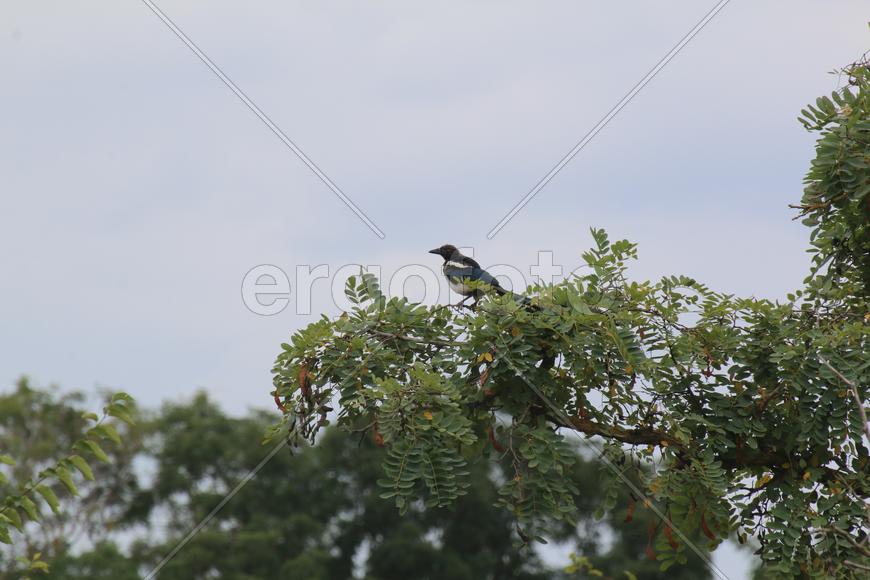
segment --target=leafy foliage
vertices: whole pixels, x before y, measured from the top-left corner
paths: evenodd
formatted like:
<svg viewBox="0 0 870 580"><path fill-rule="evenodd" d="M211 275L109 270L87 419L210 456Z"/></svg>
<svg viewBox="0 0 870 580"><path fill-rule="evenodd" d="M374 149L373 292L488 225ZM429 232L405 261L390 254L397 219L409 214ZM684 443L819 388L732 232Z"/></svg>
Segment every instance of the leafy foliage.
<svg viewBox="0 0 870 580"><path fill-rule="evenodd" d="M800 121L807 129L820 134L816 147L816 156L805 179L806 186L801 204L792 207L800 208L804 224L812 228L811 239L815 274L827 269L827 274L809 282L812 288L823 292L828 298L850 303L852 296L866 296L870 282L870 229L867 224L870 213L870 184L867 177L870 170L870 116L870 94L867 90L870 69L866 56L840 72L849 80L849 88L821 97L801 111Z"/></svg>
<svg viewBox="0 0 870 580"><path fill-rule="evenodd" d="M767 577L857 577L868 564L868 446L863 415L870 375L868 284L870 280L870 96L867 64L849 67L850 86L804 111L805 127L821 134L800 209L811 232L814 266L803 287L782 302L723 295L686 276L668 276L656 282L629 280L626 267L636 256L636 245L624 240L611 242L603 230L592 230L595 246L583 255L589 271L549 287L530 287L531 307L494 295L474 310L413 304L402 298L387 299L369 273L349 281L346 294L355 307L335 320L324 318L295 334L276 359L273 394L285 414L266 437L313 442L337 399L339 424L348 429L369 432L376 443L387 448L383 494L403 509L416 497L435 507L450 503L467 490L464 465L484 457L509 457L515 473L502 484L499 501L516 516L523 541L572 514L572 489L564 431L603 438L614 458L626 451L629 474L667 517L651 534L650 553L664 568L687 561L685 535L703 534L712 548L734 532L743 542L752 534L760 543ZM655 462L656 470L639 468Z"/></svg>
<svg viewBox="0 0 870 580"><path fill-rule="evenodd" d="M118 418L125 426L133 423L133 399L125 393L116 393L107 400L101 416L91 412L83 412L71 404L80 401L79 394L68 395L65 401L58 400L44 392L33 390L26 379L21 379L14 393L0 397L0 432L8 455L0 455L0 462L8 467L0 473L0 542L11 545L28 538L23 533L28 523L42 528L46 538L54 535L48 529L58 529L54 544L74 541L63 524L68 518L62 512L61 499L77 508L79 524L83 525L94 516L102 526L109 511L107 497L123 469L111 474L95 465L93 461L109 463L110 457L104 446L115 456L114 447L121 445L121 434L111 418ZM18 559L29 571L44 572L50 567L42 551L26 550ZM86 513L97 503L101 504L100 514ZM54 515L46 519L43 507L48 507ZM56 460L57 454L65 451L67 455Z"/></svg>
<svg viewBox="0 0 870 580"><path fill-rule="evenodd" d="M429 508L413 500L401 516L391 503L378 498L384 451L372 441L348 437L336 429L326 429L315 446L292 454L282 449L161 570L158 578L298 578L308 580L342 580L357 575L370 580L397 580L402 578L539 580L561 578L563 573L546 565L534 551L516 550L512 544L516 536L512 514L496 507L499 486L514 473L509 457L494 463L468 463L467 490L450 508ZM61 497L65 513L28 525L15 542L27 547L25 564L0 552L0 577L14 579L37 574L39 569L26 570L30 560L52 567L46 578L64 580L100 578L124 580L146 576L268 454L256 441L275 415L254 410L241 417L228 416L203 392L187 401L168 404L158 411L137 410L135 427L121 429L123 448L107 440L103 444L113 464L93 463L95 482L80 482L80 497ZM603 523L592 516L605 490L595 460L574 454L568 478L577 483L575 525L561 522L552 537L573 547L606 574L622 578L627 570L644 580L666 577L643 553L653 513L631 498L624 488L616 488L613 511ZM48 461L79 434L81 401L68 394L30 389L1 398L2 422L17 457L35 464L37 455ZM709 577L705 564L697 560L668 578L691 580ZM39 435L27 454L17 443L17 419L25 417L28 432ZM91 519L92 511L102 515L78 535L70 523ZM138 469L123 476L123 493L115 491L115 478L127 471L133 462ZM56 437L53 445L42 438L51 432ZM139 481L136 473L148 473Z"/></svg>

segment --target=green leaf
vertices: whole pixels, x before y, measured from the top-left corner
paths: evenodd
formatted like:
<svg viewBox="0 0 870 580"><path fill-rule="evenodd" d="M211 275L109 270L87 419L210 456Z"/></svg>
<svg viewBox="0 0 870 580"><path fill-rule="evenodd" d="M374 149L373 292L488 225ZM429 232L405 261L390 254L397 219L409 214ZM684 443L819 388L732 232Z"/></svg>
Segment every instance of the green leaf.
<svg viewBox="0 0 870 580"><path fill-rule="evenodd" d="M64 466L60 466L57 468L56 475L57 479L61 482L72 495L78 495L78 491L72 479L70 472Z"/></svg>
<svg viewBox="0 0 870 580"><path fill-rule="evenodd" d="M106 411L108 415L115 417L130 425L136 424L126 407L120 404L114 403L107 406Z"/></svg>
<svg viewBox="0 0 870 580"><path fill-rule="evenodd" d="M20 499L20 504L22 508L27 514L30 520L35 521L39 520L39 513L35 503L27 496L22 496Z"/></svg>
<svg viewBox="0 0 870 580"><path fill-rule="evenodd" d="M22 519L16 508L9 506L3 511L3 515L11 522L13 526L20 531L23 531L22 524Z"/></svg>
<svg viewBox="0 0 870 580"><path fill-rule="evenodd" d="M116 429L111 423L103 423L90 429L88 433L93 433L101 437L110 439L117 444L121 444L121 438Z"/></svg>
<svg viewBox="0 0 870 580"><path fill-rule="evenodd" d="M57 497L53 491L48 487L44 485L40 485L35 488L35 492L39 493L55 514L59 514L59 502Z"/></svg>
<svg viewBox="0 0 870 580"><path fill-rule="evenodd" d="M115 403L119 401L134 402L134 398L125 392L118 392L113 394L111 398L111 403Z"/></svg>
<svg viewBox="0 0 870 580"><path fill-rule="evenodd" d="M109 457L103 450L96 441L89 439L80 441L73 447L83 447L92 454L99 460L105 462L109 462Z"/></svg>
<svg viewBox="0 0 870 580"><path fill-rule="evenodd" d="M79 455L71 455L68 459L85 478L90 481L94 481L94 476L91 468L85 459Z"/></svg>
<svg viewBox="0 0 870 580"><path fill-rule="evenodd" d="M582 298L573 292L568 292L567 297L569 302L574 309L580 313L586 315L592 314L592 310L583 302Z"/></svg>
<svg viewBox="0 0 870 580"><path fill-rule="evenodd" d="M15 466L16 464L15 460L10 456L8 455L0 455L0 463L12 466Z"/></svg>

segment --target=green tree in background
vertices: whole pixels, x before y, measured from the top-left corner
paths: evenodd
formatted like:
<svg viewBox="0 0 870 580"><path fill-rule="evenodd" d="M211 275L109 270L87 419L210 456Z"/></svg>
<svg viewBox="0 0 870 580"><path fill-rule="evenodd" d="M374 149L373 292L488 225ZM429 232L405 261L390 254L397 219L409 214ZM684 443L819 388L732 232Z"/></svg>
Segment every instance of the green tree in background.
<svg viewBox="0 0 870 580"><path fill-rule="evenodd" d="M809 229L813 267L802 288L778 302L721 294L686 276L668 276L654 282L629 279L628 263L636 257L637 247L626 240L611 242L602 230L593 230L594 247L582 255L589 270L553 286L530 288L531 308L507 296L492 296L475 310L414 304L402 298L387 298L368 273L347 282L346 294L355 307L333 321L325 317L294 334L282 347L274 368L274 396L285 417L266 434L269 439L314 440L338 400L337 424L351 431L364 430L385 449L384 473L377 483L383 495L403 513L422 501L431 508L454 505L476 489L470 474L481 459L508 456L513 471L499 484L499 503L518 521L518 534L525 542L553 528L554 519L574 523L578 478L571 476L576 460L568 442L570 433L603 441L605 454L615 461L627 452L632 470L613 475L603 506L613 508L625 476L637 481L636 492L654 501L664 518L654 532L654 554L663 569L688 561L690 535L705 535L714 546L732 534L758 539L766 577L865 577L869 567L870 430L865 412L870 381L870 69L864 60L843 71L846 86L802 110L802 123L819 136L799 211Z"/></svg>
<svg viewBox="0 0 870 580"><path fill-rule="evenodd" d="M136 479L131 465L139 444L132 425L134 409L131 398L123 393L107 396L102 418L86 409L82 393L57 393L33 388L26 378L21 378L12 393L0 396L0 439L7 469L0 479L0 495L3 499L0 514L0 526L18 529L6 537L8 546L0 552L0 568L5 578L20 573L45 571L55 558L67 552L78 541L99 542L107 538L136 490ZM46 515L41 506L49 506L53 515ZM121 446L122 436L127 441Z"/></svg>

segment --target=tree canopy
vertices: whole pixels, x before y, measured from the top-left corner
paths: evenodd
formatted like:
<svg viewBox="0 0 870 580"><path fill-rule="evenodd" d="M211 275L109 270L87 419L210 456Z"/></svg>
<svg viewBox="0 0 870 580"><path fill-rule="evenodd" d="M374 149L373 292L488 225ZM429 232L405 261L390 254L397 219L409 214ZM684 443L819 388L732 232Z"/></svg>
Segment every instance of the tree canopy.
<svg viewBox="0 0 870 580"><path fill-rule="evenodd" d="M664 568L687 561L691 534L701 534L712 549L731 534L758 539L767 577L856 577L870 571L868 458L870 454L865 412L870 376L870 295L870 72L865 61L844 70L848 85L802 110L801 123L819 136L798 212L809 230L813 266L802 287L779 301L727 295L686 276L667 276L655 281L632 281L627 270L638 249L629 240L611 241L603 230L592 230L594 246L582 255L588 270L555 285L530 287L531 308L508 297L491 296L474 309L422 305L383 295L374 276L363 274L349 281L345 293L355 307L334 320L326 317L295 333L276 358L273 394L285 417L266 436L313 442L338 402L337 423L348 430L367 433L385 452L380 494L403 512L421 505L433 508L451 505L473 491L471 474L481 460L506 458L512 470L500 485L498 502L516 519L518 539L525 542L574 519L577 485L570 436L595 437L605 462L615 463L601 508L610 510L624 484L660 513L650 552Z"/></svg>

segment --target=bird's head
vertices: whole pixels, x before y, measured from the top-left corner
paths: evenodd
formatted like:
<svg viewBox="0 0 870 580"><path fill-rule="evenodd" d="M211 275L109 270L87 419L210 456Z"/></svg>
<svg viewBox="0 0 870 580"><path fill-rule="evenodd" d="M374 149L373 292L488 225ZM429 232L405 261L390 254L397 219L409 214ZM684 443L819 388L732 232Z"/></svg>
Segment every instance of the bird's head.
<svg viewBox="0 0 870 580"><path fill-rule="evenodd" d="M458 249L454 246L450 244L446 244L431 250L428 252L430 253L442 256L445 260L449 260L455 255L459 253Z"/></svg>

